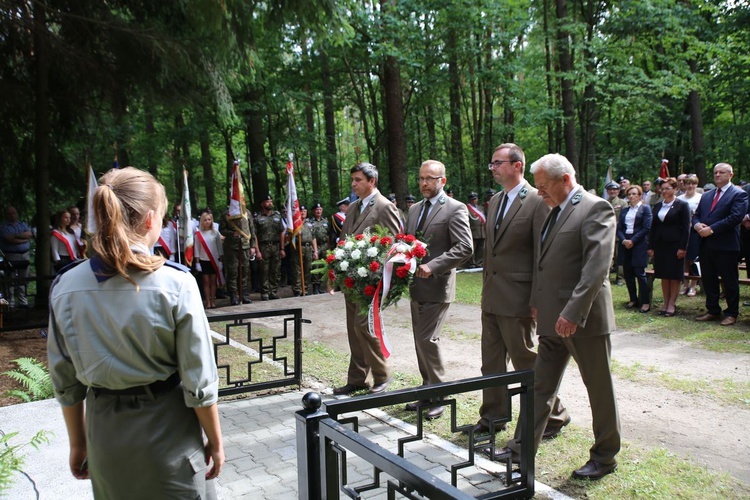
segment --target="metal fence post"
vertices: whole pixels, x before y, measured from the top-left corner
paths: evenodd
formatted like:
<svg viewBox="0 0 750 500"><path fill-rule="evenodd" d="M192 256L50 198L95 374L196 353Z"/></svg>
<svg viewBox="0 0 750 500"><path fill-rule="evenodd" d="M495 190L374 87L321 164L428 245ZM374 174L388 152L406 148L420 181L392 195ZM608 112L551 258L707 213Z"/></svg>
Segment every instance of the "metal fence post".
<svg viewBox="0 0 750 500"><path fill-rule="evenodd" d="M321 403L321 396L314 392L307 392L302 399L303 409L295 412L296 426L297 446L298 492L300 500L317 500L323 498L321 487L321 467L319 449L319 421L324 418L330 418L326 412L320 411Z"/></svg>

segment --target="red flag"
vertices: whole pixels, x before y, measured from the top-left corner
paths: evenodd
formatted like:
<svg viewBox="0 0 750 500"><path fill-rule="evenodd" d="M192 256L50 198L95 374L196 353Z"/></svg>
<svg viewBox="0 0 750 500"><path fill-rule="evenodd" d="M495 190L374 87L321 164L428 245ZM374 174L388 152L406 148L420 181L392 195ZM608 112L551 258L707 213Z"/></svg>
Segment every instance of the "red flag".
<svg viewBox="0 0 750 500"><path fill-rule="evenodd" d="M662 159L661 167L659 177L663 179L666 179L670 177L669 172L668 166L669 160L667 159Z"/></svg>
<svg viewBox="0 0 750 500"><path fill-rule="evenodd" d="M292 237L296 236L300 231L302 227L302 223L299 200L298 201L296 187L294 179L294 167L291 153L286 168L288 174L287 191L286 215L288 231L292 233Z"/></svg>

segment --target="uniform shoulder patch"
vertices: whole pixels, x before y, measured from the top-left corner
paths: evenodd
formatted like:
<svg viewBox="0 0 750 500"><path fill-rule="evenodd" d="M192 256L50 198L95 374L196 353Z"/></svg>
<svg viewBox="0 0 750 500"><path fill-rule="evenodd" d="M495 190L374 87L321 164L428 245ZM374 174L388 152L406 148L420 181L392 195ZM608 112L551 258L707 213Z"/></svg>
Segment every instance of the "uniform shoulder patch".
<svg viewBox="0 0 750 500"><path fill-rule="evenodd" d="M182 264L175 262L167 260L166 262L165 260L164 266L170 268L184 272L188 273L190 272L190 268Z"/></svg>

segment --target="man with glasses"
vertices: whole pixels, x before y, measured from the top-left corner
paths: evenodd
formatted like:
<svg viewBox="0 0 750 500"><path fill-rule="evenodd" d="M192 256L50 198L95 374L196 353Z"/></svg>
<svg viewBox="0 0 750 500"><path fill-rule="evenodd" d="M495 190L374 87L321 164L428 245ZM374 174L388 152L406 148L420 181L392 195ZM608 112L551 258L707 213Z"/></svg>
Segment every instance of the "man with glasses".
<svg viewBox="0 0 750 500"><path fill-rule="evenodd" d="M504 143L495 148L489 168L495 180L503 189L490 200L487 216L487 235L484 249L484 267L481 305L482 315L482 335L481 346L483 375L507 373L509 357L515 370L533 369L537 354L533 350L536 333L536 322L532 315L530 302L535 250L538 244L543 223L550 209L537 194L537 190L524 179L525 155L520 147L512 143ZM484 390L479 420L474 427L474 433L501 432L511 416L506 387ZM557 398L544 435L548 439L558 435L571 419Z"/></svg>
<svg viewBox="0 0 750 500"><path fill-rule="evenodd" d="M447 181L445 165L439 161L427 160L420 167L418 181L420 191L424 199L411 207L407 232L428 243L428 254L419 265L410 289L412 325L419 369L424 385L437 384L446 380L441 351L440 337L450 304L455 300L456 269L472 257L473 247L468 211L465 204L446 195L443 189ZM425 417L430 420L440 417L444 411L444 407L436 406L426 410ZM406 406L406 410L417 410L417 404L411 403Z"/></svg>
<svg viewBox="0 0 750 500"><path fill-rule="evenodd" d="M615 243L615 217L611 206L598 196L590 194L577 183L574 168L563 155L548 153L530 166L538 194L547 205L552 208L543 225L536 257L530 302L539 333L539 347L535 362L534 413L534 454L539 446L565 371L571 357L575 360L588 393L592 416L594 442L589 451L589 462L573 472L573 477L580 479L598 479L615 471L617 464L615 457L621 446L620 422L610 368L611 346L610 333L616 327L608 271ZM511 439L503 454L518 462L521 450L519 439Z"/></svg>

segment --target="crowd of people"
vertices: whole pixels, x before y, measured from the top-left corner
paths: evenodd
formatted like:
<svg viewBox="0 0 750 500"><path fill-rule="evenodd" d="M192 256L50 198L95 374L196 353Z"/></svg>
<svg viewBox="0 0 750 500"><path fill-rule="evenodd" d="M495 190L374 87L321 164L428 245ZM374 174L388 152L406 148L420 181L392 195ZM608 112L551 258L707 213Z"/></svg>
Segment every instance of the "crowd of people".
<svg viewBox="0 0 750 500"><path fill-rule="evenodd" d="M620 422L610 369L612 332L615 326L609 271L620 266L629 294L628 308L649 314L653 303L645 271L651 261L662 286L664 317L674 316L679 294L695 295L695 283L684 279L699 274L706 296L706 312L695 319L735 325L739 312L739 258L748 248L750 221L747 189L732 185L732 165L718 162L713 169L713 185L698 191L697 177L667 178L640 187L625 179L606 185L606 200L577 183L575 168L562 154L547 154L530 165L533 185L525 180L526 158L520 146L508 142L495 148L488 168L501 190L488 192L483 206L474 192L464 204L448 194L446 165L431 159L421 164L417 178L421 199L408 196L406 210L400 210L394 197L379 193L377 166L362 162L351 169L351 186L357 200L342 199L330 219L322 218L323 206L314 204L311 220L302 206L302 226L292 251L285 219L275 208L271 196L264 198L255 217L222 215L217 222L209 209L191 224L200 289L184 265L184 231L179 231L179 205L167 218L164 188L149 174L129 167L105 174L94 197L97 228L89 243L89 261L75 260L88 250L80 232L80 213L73 207L57 215L52 232L53 257L59 274L50 294L49 360L56 396L62 404L71 444L70 467L76 478L91 477L98 493L120 488L136 491L145 476L157 491L205 493L224 462L216 403L218 380L205 314L198 309L216 307L217 288L225 284L231 304L250 303L249 291L258 290L262 300L278 299L282 261L289 255L293 295L324 292L320 275L309 275L309 262L323 256L340 238L378 227L414 235L429 242L429 252L416 269L410 292L410 310L415 349L423 386L447 381L440 340L450 304L455 300L456 270L462 267L482 267L481 332L482 374L506 373L510 367L535 370L533 433L534 454L543 439L555 438L572 419L557 393L571 357L579 367L590 401L594 439L586 464L572 472L575 478L598 479L616 470L620 441ZM368 317L345 295L350 361L345 384L332 390L334 394L380 393L388 389L392 375L378 338L369 333ZM503 431L511 417L506 388L484 390L474 434ZM5 258L24 267L33 233L10 206L0 230ZM521 428L501 449L490 446L485 451L492 459L521 461ZM181 427L169 442L152 442L138 427L174 428L178 421ZM440 418L445 412L440 400L408 403L410 412L427 405L426 419ZM186 456L189 469L167 472L166 456ZM138 453L115 452L140 442ZM727 302L724 311L719 303L722 292ZM112 404L126 397L132 404ZM104 307L114 301L123 307Z"/></svg>

